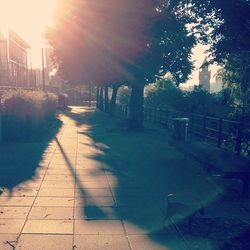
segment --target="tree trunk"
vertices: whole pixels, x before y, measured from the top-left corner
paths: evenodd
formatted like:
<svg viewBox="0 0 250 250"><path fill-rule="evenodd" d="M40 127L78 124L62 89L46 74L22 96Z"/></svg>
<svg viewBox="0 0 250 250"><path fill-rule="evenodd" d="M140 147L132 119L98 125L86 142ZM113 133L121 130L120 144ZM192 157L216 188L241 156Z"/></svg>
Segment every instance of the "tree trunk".
<svg viewBox="0 0 250 250"><path fill-rule="evenodd" d="M101 88L100 86L100 90L99 99L100 101L99 105L99 109L103 111L104 109L104 102L103 104L104 98L103 96L104 92L103 94L104 90L103 92L104 88L103 85Z"/></svg>
<svg viewBox="0 0 250 250"><path fill-rule="evenodd" d="M113 85L112 98L111 96L110 107L110 114L113 115L115 110L116 104L117 95L119 87L118 85Z"/></svg>
<svg viewBox="0 0 250 250"><path fill-rule="evenodd" d="M132 85L132 89L130 101L130 108L129 119L128 128L131 130L137 131L141 131L144 129L143 122L143 107L144 95L143 97L144 91L144 84L138 83Z"/></svg>
<svg viewBox="0 0 250 250"><path fill-rule="evenodd" d="M99 104L100 100L99 101L100 97L99 99L100 95L100 91L99 93L100 89L99 85L97 85L96 90L96 108L99 108Z"/></svg>
<svg viewBox="0 0 250 250"><path fill-rule="evenodd" d="M92 92L91 81L89 84L89 107L93 106L92 105Z"/></svg>
<svg viewBox="0 0 250 250"><path fill-rule="evenodd" d="M104 88L104 92L105 104L104 105L106 106L104 106L106 114L107 113L109 113L109 101L108 90L108 86L105 86Z"/></svg>

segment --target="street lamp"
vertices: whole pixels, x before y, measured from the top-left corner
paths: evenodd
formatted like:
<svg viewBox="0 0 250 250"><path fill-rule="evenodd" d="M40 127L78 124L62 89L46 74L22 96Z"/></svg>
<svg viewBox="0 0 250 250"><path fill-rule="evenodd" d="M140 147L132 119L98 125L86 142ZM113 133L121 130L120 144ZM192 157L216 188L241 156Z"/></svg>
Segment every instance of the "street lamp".
<svg viewBox="0 0 250 250"><path fill-rule="evenodd" d="M44 49L42 46L41 50L42 64L42 76L43 90L43 91L47 90L45 88L45 72L44 57Z"/></svg>

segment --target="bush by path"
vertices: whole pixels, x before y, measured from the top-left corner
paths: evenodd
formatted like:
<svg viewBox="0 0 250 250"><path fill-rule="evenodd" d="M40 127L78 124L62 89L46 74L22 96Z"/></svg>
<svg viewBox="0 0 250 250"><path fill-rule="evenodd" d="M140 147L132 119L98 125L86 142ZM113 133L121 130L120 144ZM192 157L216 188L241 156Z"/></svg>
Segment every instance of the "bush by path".
<svg viewBox="0 0 250 250"><path fill-rule="evenodd" d="M3 122L3 126L2 131L4 139L18 140L19 139L29 139L42 132L43 129L47 127L47 126L53 118L55 118L57 102L57 96L50 93L46 93L39 91L17 90L13 90L3 94L1 103L2 105Z"/></svg>

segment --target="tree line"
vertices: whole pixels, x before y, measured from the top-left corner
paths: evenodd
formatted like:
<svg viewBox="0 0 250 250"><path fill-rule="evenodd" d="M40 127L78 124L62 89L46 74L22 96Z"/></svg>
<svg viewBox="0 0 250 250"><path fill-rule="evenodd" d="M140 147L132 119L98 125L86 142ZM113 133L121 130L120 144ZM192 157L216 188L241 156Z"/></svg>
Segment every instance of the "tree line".
<svg viewBox="0 0 250 250"><path fill-rule="evenodd" d="M54 19L53 25L48 29L46 36L54 51L54 60L57 65L58 69L71 84L93 84L97 86L97 94L98 100L107 100L108 95L107 88L112 86L113 92L110 105L102 108L112 110L115 103L118 87L125 84L131 88L131 94L129 103L130 113L128 128L135 130L143 129L144 86L163 78L168 72L171 76L175 85L185 82L188 78L194 66L191 57L193 47L198 43L209 45L209 58L208 63L216 63L224 67L223 77L231 94L240 99L239 107L240 119L246 119L249 102L250 56L250 2L246 0L210 0L206 1L200 0L122 0L118 1L112 0L60 0Z"/></svg>

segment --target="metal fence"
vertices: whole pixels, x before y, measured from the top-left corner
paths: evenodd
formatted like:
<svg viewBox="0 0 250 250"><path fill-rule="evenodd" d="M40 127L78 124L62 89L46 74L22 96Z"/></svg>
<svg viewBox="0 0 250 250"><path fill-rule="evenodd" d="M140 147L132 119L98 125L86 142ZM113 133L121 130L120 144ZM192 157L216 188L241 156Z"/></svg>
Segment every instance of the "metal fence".
<svg viewBox="0 0 250 250"><path fill-rule="evenodd" d="M205 140L215 144L220 148L225 148L234 151L239 155L250 156L250 124L244 124L236 121L203 115L196 114L173 110L162 109L148 108L144 108L144 120L147 122L151 122L156 124L163 128L170 129L174 126L172 122L174 118L182 117L189 118L189 131L193 134ZM129 115L129 108L126 104L120 107L120 111L123 116L128 117Z"/></svg>

